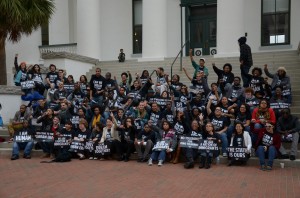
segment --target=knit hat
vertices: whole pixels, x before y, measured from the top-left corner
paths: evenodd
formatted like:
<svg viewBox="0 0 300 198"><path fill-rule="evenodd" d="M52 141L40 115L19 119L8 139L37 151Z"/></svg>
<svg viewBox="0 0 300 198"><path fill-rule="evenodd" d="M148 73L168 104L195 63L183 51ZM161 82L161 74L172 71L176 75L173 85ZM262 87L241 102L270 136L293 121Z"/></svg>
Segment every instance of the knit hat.
<svg viewBox="0 0 300 198"><path fill-rule="evenodd" d="M205 58L200 58L201 61L202 59L205 63Z"/></svg>
<svg viewBox="0 0 300 198"><path fill-rule="evenodd" d="M286 73L287 72L285 67L280 67L276 70L278 71L281 70L285 72Z"/></svg>
<svg viewBox="0 0 300 198"><path fill-rule="evenodd" d="M247 39L246 37L240 37L238 40L239 44L241 45L246 43Z"/></svg>

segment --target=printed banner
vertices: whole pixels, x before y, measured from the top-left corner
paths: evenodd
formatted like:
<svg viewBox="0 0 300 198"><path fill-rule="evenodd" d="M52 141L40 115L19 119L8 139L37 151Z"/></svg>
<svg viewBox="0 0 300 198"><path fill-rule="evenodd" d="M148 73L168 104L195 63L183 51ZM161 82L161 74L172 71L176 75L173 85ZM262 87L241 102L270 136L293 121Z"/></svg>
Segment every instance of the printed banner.
<svg viewBox="0 0 300 198"><path fill-rule="evenodd" d="M199 146L199 142L200 138L198 137L191 137L181 136L180 139L180 147L184 148L188 148L197 149Z"/></svg>
<svg viewBox="0 0 300 198"><path fill-rule="evenodd" d="M82 142L78 140L73 140L71 143L69 151L72 152L78 153L76 152L80 151L84 151L85 146L85 142Z"/></svg>
<svg viewBox="0 0 300 198"><path fill-rule="evenodd" d="M198 149L204 151L218 151L219 149L218 145L216 141L217 140L199 140L199 145Z"/></svg>
<svg viewBox="0 0 300 198"><path fill-rule="evenodd" d="M17 142L31 142L33 139L32 135L28 134L28 132L26 131L18 131L14 133L14 141Z"/></svg>
<svg viewBox="0 0 300 198"><path fill-rule="evenodd" d="M58 148L69 147L70 145L70 138L68 137L55 137L54 140L54 147L60 147Z"/></svg>
<svg viewBox="0 0 300 198"><path fill-rule="evenodd" d="M53 142L53 137L54 133L49 131L48 132L46 131L36 131L35 134L35 138L37 142Z"/></svg>
<svg viewBox="0 0 300 198"><path fill-rule="evenodd" d="M163 141L158 141L154 146L152 150L157 151L166 150L170 147L169 146L170 141L168 140L161 140Z"/></svg>
<svg viewBox="0 0 300 198"><path fill-rule="evenodd" d="M107 147L109 146L104 143L98 143L100 144L95 144L94 151L95 156L99 156L97 157L104 155L109 155L110 153L110 148Z"/></svg>
<svg viewBox="0 0 300 198"><path fill-rule="evenodd" d="M31 89L35 87L35 82L31 80L27 81L21 82L21 89Z"/></svg>
<svg viewBox="0 0 300 198"><path fill-rule="evenodd" d="M243 147L229 147L227 148L228 152L228 156L234 160L239 161L246 161L248 159L246 151L247 151L247 148Z"/></svg>

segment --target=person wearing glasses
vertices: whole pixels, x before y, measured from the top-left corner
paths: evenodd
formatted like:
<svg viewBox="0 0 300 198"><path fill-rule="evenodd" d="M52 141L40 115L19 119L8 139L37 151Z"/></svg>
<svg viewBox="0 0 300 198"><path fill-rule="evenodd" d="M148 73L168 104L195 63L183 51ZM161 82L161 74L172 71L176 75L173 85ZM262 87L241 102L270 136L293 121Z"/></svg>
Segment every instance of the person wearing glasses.
<svg viewBox="0 0 300 198"><path fill-rule="evenodd" d="M220 106L216 106L213 112L211 108L212 100L211 98L210 98L207 105L207 114L210 120L214 127L215 132L221 140L222 142L222 149L223 157L227 157L227 149L228 145L227 132L229 124L227 117L224 116L224 113L222 113L222 110Z"/></svg>
<svg viewBox="0 0 300 198"><path fill-rule="evenodd" d="M295 116L293 114L292 116L289 108L285 109L284 108L281 112L281 117L278 119L276 128L278 132L284 136L285 138L287 137L291 137L292 141L290 153L290 155L288 155L283 145L281 144L280 150L279 150L282 156L281 157L281 158L286 159L295 160L297 155L297 148L299 139L300 125L299 119Z"/></svg>
<svg viewBox="0 0 300 198"><path fill-rule="evenodd" d="M275 123L268 121L265 123L265 127L260 130L259 129L258 137L255 148L256 148L256 155L258 156L260 164L260 170L265 171L265 170L269 171L272 170L274 160L278 154L281 144L281 139L280 135L276 130ZM266 157L268 159L266 164L265 160L266 159Z"/></svg>

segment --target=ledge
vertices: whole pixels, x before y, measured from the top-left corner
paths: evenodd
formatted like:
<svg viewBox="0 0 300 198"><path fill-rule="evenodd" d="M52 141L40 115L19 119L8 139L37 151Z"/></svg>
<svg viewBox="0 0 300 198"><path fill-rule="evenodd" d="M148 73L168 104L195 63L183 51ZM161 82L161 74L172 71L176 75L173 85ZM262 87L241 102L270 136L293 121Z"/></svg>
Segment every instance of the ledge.
<svg viewBox="0 0 300 198"><path fill-rule="evenodd" d="M271 46L261 46L260 45L259 50L263 50L261 51L266 50L281 50L288 49L292 49L293 46L291 45L275 45Z"/></svg>
<svg viewBox="0 0 300 198"><path fill-rule="evenodd" d="M16 86L12 86L0 85L0 95L8 94L9 95L22 95L22 91L21 91L20 87Z"/></svg>
<svg viewBox="0 0 300 198"><path fill-rule="evenodd" d="M47 53L42 53L41 56L44 59L52 59L65 58L69 59L83 62L87 63L91 63L96 65L100 63L99 59L92 58L84 56L83 56L76 54L65 52L51 52Z"/></svg>

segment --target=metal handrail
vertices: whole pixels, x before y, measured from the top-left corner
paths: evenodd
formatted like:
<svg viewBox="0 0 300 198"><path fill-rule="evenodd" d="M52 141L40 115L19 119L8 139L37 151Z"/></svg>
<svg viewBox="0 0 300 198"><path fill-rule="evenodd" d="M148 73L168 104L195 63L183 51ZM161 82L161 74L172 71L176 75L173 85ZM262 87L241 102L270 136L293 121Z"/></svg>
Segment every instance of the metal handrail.
<svg viewBox="0 0 300 198"><path fill-rule="evenodd" d="M186 44L190 41L188 40L183 44L185 45L182 45L180 50L176 57L175 58L171 65L171 77L172 79L173 67L173 66L176 61L178 57L181 53Z"/></svg>

